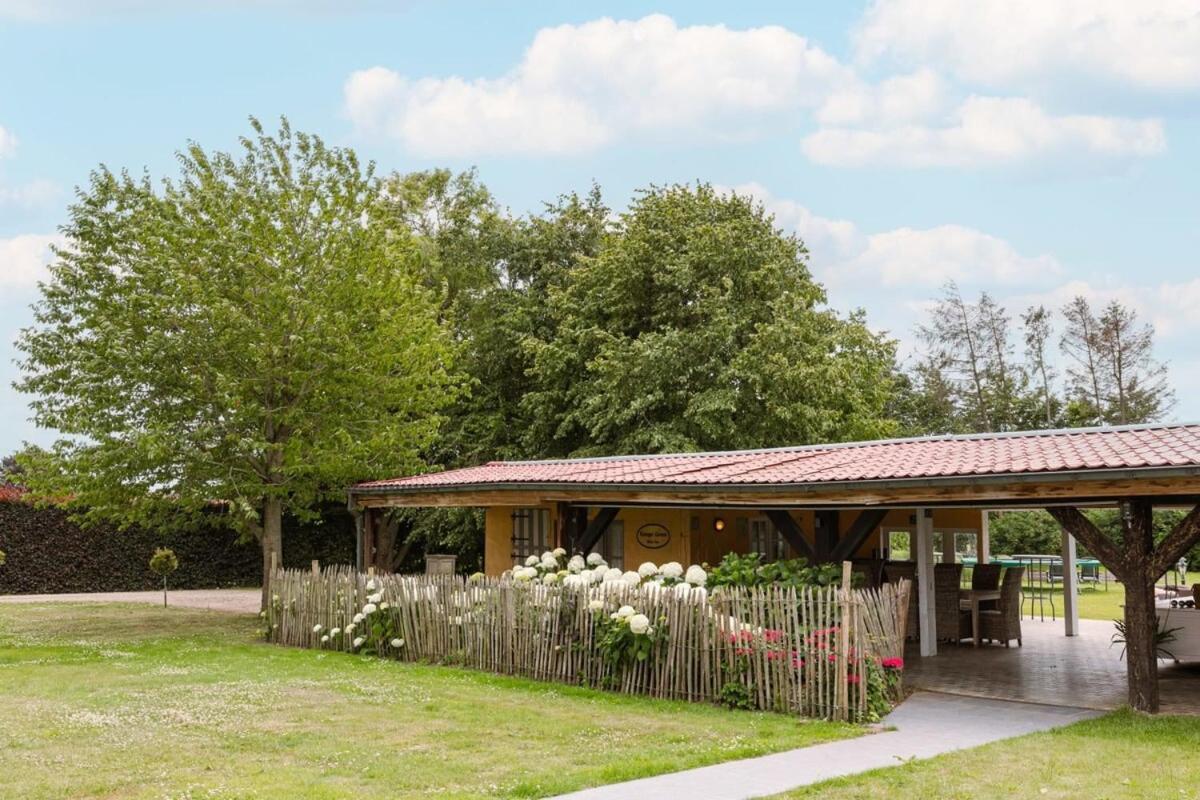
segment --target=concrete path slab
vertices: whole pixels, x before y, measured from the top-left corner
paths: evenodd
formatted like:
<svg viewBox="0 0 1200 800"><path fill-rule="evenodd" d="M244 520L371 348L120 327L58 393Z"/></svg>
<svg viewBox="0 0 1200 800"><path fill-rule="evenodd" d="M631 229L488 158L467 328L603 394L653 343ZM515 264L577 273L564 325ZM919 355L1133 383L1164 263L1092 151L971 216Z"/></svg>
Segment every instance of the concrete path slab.
<svg viewBox="0 0 1200 800"><path fill-rule="evenodd" d="M895 765L911 759L921 759L998 740L1050 729L1098 716L1100 711L922 692L912 695L885 719L885 724L896 730L779 753L584 790L559 797L574 800L622 800L627 798L678 797L693 800L743 800L771 795L825 780Z"/></svg>
<svg viewBox="0 0 1200 800"><path fill-rule="evenodd" d="M220 611L257 614L261 606L261 590L256 588L246 589L175 590L168 591L168 605L172 607L206 609ZM162 605L162 591L143 592L77 593L51 594L1 595L0 604L92 603L121 602L146 603Z"/></svg>

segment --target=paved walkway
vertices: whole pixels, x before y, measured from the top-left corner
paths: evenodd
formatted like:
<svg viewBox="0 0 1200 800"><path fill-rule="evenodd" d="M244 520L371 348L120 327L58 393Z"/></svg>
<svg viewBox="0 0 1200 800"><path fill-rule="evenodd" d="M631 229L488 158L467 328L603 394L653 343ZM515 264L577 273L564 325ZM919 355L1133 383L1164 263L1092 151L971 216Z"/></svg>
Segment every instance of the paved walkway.
<svg viewBox="0 0 1200 800"><path fill-rule="evenodd" d="M172 607L207 609L220 611L246 613L257 613L261 606L261 589L174 590L168 591L168 604ZM142 592L0 595L0 604L90 603L123 602L162 604L162 591L157 591Z"/></svg>
<svg viewBox="0 0 1200 800"><path fill-rule="evenodd" d="M912 758L925 758L994 741L1066 725L1099 715L1091 710L920 692L910 697L885 719L885 724L896 730L784 752L589 789L561 796L573 800L622 800L628 798L662 797L695 800L742 800L766 796L829 779L895 765Z"/></svg>

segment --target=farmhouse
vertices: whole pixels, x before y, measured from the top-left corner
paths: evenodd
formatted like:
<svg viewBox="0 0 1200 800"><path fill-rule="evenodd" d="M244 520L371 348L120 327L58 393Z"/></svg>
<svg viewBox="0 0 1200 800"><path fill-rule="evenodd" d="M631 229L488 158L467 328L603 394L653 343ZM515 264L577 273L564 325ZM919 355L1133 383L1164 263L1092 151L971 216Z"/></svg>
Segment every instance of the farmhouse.
<svg viewBox="0 0 1200 800"><path fill-rule="evenodd" d="M635 569L641 561L717 562L727 552L758 552L772 558L801 556L815 563L851 560L868 581L887 580L887 566L910 561L916 584L914 626L921 656L937 655L939 639L948 639L939 626L935 564L989 562L988 509L1046 508L1065 528L1057 573L1065 585L1065 634L1074 635L1079 625L1074 605L1077 539L1126 589L1131 704L1138 708L1157 709L1153 585L1200 537L1200 424L1165 424L870 441L754 450L490 463L451 471L371 481L350 488L351 509L361 513L360 557L364 565L374 564L378 512L396 506L469 506L486 508L485 570L496 575L526 557L560 545L571 552L599 551L613 564ZM1100 533L1079 509L1119 506L1125 532L1120 543ZM1154 542L1151 521L1153 508L1185 507L1193 511L1164 539Z"/></svg>

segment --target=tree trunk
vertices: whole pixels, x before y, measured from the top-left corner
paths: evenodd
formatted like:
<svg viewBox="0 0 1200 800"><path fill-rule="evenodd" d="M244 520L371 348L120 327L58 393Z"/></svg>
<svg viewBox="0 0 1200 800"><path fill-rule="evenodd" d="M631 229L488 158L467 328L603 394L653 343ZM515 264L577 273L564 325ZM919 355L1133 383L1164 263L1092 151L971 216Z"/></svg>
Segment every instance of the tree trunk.
<svg viewBox="0 0 1200 800"><path fill-rule="evenodd" d="M1158 625L1154 605L1153 579L1142 569L1126 576L1124 581L1125 595L1124 617L1126 638L1126 659L1129 705L1136 710L1148 713L1156 713L1159 708L1159 692L1156 635Z"/></svg>
<svg viewBox="0 0 1200 800"><path fill-rule="evenodd" d="M270 597L270 582L273 552L275 556L275 565L282 566L282 503L278 498L268 497L264 500L263 509L261 545L263 557L263 574L262 609L266 610Z"/></svg>

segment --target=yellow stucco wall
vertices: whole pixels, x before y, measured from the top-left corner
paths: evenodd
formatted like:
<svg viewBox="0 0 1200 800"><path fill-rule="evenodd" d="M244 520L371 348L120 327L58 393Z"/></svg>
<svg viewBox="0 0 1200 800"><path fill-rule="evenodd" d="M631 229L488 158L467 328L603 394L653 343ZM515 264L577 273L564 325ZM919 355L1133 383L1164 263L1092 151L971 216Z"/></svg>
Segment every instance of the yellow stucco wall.
<svg viewBox="0 0 1200 800"><path fill-rule="evenodd" d="M686 566L691 563L717 563L727 552L747 552L750 546L749 521L763 516L757 512L744 509L623 508L616 518L624 522L624 567L633 570L644 561L662 562L677 561ZM512 566L511 545L513 506L493 506L486 509L485 573L496 576ZM934 510L934 528L975 532L980 526L981 510L939 508ZM662 548L648 549L638 542L638 529L649 524L661 525L670 531L669 541ZM905 509L890 510L879 528L909 528L913 522L913 512ZM805 509L790 512L810 542L814 524L814 513ZM860 548L855 557L870 557L879 545L880 530L876 529ZM844 509L839 515L839 532L844 535L853 524L858 512ZM550 532L557 529L556 506L547 504ZM723 531L717 533L713 524L719 516L726 523Z"/></svg>

